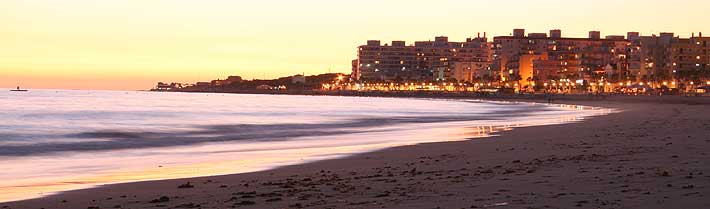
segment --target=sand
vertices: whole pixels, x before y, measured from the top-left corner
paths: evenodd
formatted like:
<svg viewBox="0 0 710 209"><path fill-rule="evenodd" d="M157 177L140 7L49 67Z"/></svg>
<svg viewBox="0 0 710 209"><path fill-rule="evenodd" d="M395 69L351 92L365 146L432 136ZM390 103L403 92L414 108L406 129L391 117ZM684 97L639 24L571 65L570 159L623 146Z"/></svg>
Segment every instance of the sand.
<svg viewBox="0 0 710 209"><path fill-rule="evenodd" d="M692 105L664 102L633 102L610 99L603 101L556 101L558 102L618 108L621 112L568 124L521 128L501 133L497 136L458 142L435 143L398 147L346 158L285 167L267 171L253 173L120 184L63 193L43 198L0 204L0 208L82 209L87 208L424 208L710 208L710 108L700 102Z"/></svg>

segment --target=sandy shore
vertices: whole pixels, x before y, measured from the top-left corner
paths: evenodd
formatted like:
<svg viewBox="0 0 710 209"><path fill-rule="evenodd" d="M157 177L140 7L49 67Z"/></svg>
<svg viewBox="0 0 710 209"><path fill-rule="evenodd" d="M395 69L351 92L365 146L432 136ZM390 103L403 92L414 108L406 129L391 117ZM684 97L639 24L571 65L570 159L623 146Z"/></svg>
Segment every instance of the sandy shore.
<svg viewBox="0 0 710 209"><path fill-rule="evenodd" d="M563 101L559 102L616 108L623 110L619 113L593 118L583 122L549 126L521 128L502 133L498 136L461 142L434 143L393 148L347 158L286 167L268 171L243 174L121 184L64 193L44 198L0 204L0 208L73 209L96 208L488 208L710 208L710 106L699 104L671 104L664 102L634 102L615 100L600 101Z"/></svg>

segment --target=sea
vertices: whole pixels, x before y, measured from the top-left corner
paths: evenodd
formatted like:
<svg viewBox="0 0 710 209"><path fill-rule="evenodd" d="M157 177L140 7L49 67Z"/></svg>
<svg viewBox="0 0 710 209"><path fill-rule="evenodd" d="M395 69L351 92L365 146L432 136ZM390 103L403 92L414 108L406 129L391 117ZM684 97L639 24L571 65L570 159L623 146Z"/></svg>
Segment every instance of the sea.
<svg viewBox="0 0 710 209"><path fill-rule="evenodd" d="M437 142L481 140L504 131L519 127L549 125L582 121L587 118L610 113L608 109L581 106L486 101L461 99L433 99L241 94L150 92L142 91L38 90L18 92L0 89L0 191L0 202L20 200L40 197L66 191L117 183L253 172L291 165L344 157L399 146Z"/></svg>

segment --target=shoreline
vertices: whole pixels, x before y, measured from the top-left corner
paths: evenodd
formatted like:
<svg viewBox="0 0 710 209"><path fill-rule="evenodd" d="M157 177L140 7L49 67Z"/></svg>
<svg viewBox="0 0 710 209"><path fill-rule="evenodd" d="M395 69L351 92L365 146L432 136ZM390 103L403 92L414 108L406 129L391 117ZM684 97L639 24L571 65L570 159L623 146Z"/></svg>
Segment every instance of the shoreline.
<svg viewBox="0 0 710 209"><path fill-rule="evenodd" d="M556 205L556 201L579 194L565 192L537 197L541 189L532 180L547 181L548 187L567 186L570 180L559 175L540 175L541 173L572 172L572 176L596 172L590 171L580 173L546 167L547 163L564 168L575 167L568 161L584 161L594 162L617 156L609 154L588 154L592 150L603 153L604 143L591 143L594 139L601 140L598 134L582 143L575 140L566 143L564 138L572 137L549 132L560 130L560 125L565 128L614 127L629 121L628 117L653 116L648 114L637 114L653 109L662 109L664 114L676 113L666 102L655 104L603 100L605 101L573 101L577 104L613 108L620 108L626 111L566 124L517 128L491 137L460 142L439 142L390 148L370 153L359 154L351 157L283 167L260 172L118 184L67 192L41 198L0 204L4 208L85 208L89 207L112 208L146 208L160 206L194 208L203 207L286 208L332 208L336 207L355 208L383 207L387 208L482 207L498 204L520 207L542 202L553 208L565 208L580 205L587 207L593 205L600 207L636 207L622 200L584 200ZM697 191L700 196L707 194L707 185L695 182L685 191ZM708 207L700 197L684 204L690 208ZM583 147L581 152L567 152L557 153L556 146ZM523 137L532 133L536 133L552 141ZM710 178L700 169L697 182ZM701 111L695 110L694 114L686 116L708 116ZM529 191L527 196L521 194L511 195L512 191ZM178 189L190 181L193 188ZM436 182L429 188L420 186L428 182ZM487 194L488 197L475 198L473 194ZM656 171L638 171L649 176ZM632 182L622 188L634 188ZM672 175L656 175L662 178L676 176ZM699 144L707 147L708 143L701 140ZM519 146L515 141L521 141L525 146ZM583 188L565 188L564 190L574 190ZM540 151L546 148L554 148L549 151ZM557 179L560 183L549 183ZM476 150L473 155L468 149ZM538 178L524 179L531 176ZM511 186L519 184L528 186Z"/></svg>
<svg viewBox="0 0 710 209"><path fill-rule="evenodd" d="M548 98L552 99L551 103L570 104L577 102L602 101L611 101L631 103L656 103L679 104L710 104L710 97L702 96L666 95L661 96L657 95L627 95L605 94L482 94L474 92L456 92L434 91L364 91L334 90L329 91L311 90L290 90L286 91L264 90L243 90L239 91L148 91L146 92L167 93L197 93L220 94L244 94L267 95L291 95L314 96L341 96L364 97L405 98L453 99L474 99L496 101L508 101L529 102L548 103Z"/></svg>
<svg viewBox="0 0 710 209"><path fill-rule="evenodd" d="M118 184L190 178L209 176L231 175L271 170L286 166L309 163L325 160L338 159L394 147L428 143L470 140L476 138L484 138L502 131L506 131L516 128L559 124L579 121L583 118L592 117L611 113L615 110L582 106L568 106L543 104L528 102L488 101L464 99L440 98L433 99L421 98L409 98L409 99L423 101L429 104L436 100L465 103L471 102L478 103L486 103L504 106L511 105L535 109L539 107L534 106L550 106L556 111L565 111L565 114L555 114L546 117L544 111L529 110L536 113L516 119L507 119L496 122L492 121L483 123L470 121L469 122L462 121L436 122L437 123L447 123L438 128L417 126L420 128L429 129L428 133L446 126L448 131L458 133L452 135L461 135L450 137L435 137L429 135L415 139L404 140L402 144L397 142L410 137L400 137L404 136L416 136L409 133L420 131L412 129L391 137L381 143L388 144L387 146L351 152L345 152L323 153L322 156L338 156L336 157L320 157L321 155L310 156L309 158L293 159L299 162L285 163L279 163L279 165L269 166L263 163L259 169L247 169L243 171L217 172L188 175L179 175L163 174L167 177L147 178L137 180L130 177L133 172L144 176L149 175L160 175L159 172L155 174L139 171L119 171L125 175L118 179L133 179L131 180L117 180L104 182L100 181L101 177L69 179L62 179L51 182L36 183L27 187L21 186L15 186L15 188L31 188L35 185L47 187L60 186L66 183L70 186L63 189L47 190L41 193L31 192L20 193L26 196L16 196L0 194L0 198L9 197L17 199L1 199L0 204L6 202L16 202L46 197L73 191L84 190ZM213 170L218 168L208 166L202 167L187 163L184 167L200 170ZM216 146L215 149L219 150L219 144L183 145L186 146ZM350 146L332 147L341 150L347 150ZM242 166L239 164L226 164L218 167L222 168L226 165L235 166ZM159 168L166 169L159 162ZM227 161L231 158L221 158ZM222 161L212 162L221 164ZM398 99L407 99L407 98L394 98ZM459 124L463 122L467 125ZM87 182L87 184L78 182Z"/></svg>

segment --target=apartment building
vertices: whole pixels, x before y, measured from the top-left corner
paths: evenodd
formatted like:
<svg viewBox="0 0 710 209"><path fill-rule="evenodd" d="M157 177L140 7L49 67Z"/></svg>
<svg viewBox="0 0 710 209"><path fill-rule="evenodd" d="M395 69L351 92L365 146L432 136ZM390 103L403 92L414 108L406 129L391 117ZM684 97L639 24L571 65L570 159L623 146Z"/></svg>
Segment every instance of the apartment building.
<svg viewBox="0 0 710 209"><path fill-rule="evenodd" d="M469 38L464 42L450 42L446 36L441 36L432 41L417 41L412 45L408 45L403 41L394 41L390 44L381 44L379 40L371 40L365 45L358 47L358 58L353 69L354 79L364 81L465 81L470 81L478 73L488 68L492 55L488 41L486 37Z"/></svg>
<svg viewBox="0 0 710 209"><path fill-rule="evenodd" d="M670 58L671 65L670 69L674 79L693 81L699 82L699 81L710 78L710 37L703 37L701 32L696 38L696 36L686 39L677 38L670 46Z"/></svg>
<svg viewBox="0 0 710 209"><path fill-rule="evenodd" d="M522 82L526 84L531 84L529 76L521 76L525 74L529 75L530 69L529 64L532 58L533 79L542 82L549 80L570 80L619 79L627 77L629 73L628 70L627 53L630 42L622 36L608 36L602 39L600 31L590 31L588 38L567 38L562 36L562 31L558 29L551 30L548 37L546 33L529 33L526 37L524 29L515 29L512 36L499 36L494 38L494 65L500 72L500 81L505 82ZM609 72L609 68L614 69Z"/></svg>
<svg viewBox="0 0 710 209"><path fill-rule="evenodd" d="M636 82L649 84L653 87L658 87L663 83L683 83L683 81L700 81L710 79L710 37L703 37L700 33L689 38L681 38L672 33L661 33L657 35L643 36L637 32L629 32L625 35L612 35L602 36L601 31L589 31L587 38L577 38L563 37L562 30L554 29L546 33L526 33L525 29L514 29L510 36L496 36L490 43L485 34L462 42L453 42L444 36L437 37L432 41L418 41L408 45L403 41L395 41L383 45L379 40L372 40L358 47L358 59L352 61L352 80L364 81L411 82L421 81L475 83L491 83L500 86L515 86L519 89L532 88L537 84L566 82L575 85L597 83L625 83Z"/></svg>

